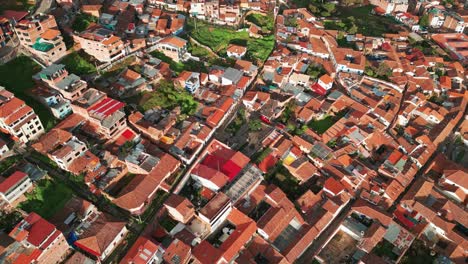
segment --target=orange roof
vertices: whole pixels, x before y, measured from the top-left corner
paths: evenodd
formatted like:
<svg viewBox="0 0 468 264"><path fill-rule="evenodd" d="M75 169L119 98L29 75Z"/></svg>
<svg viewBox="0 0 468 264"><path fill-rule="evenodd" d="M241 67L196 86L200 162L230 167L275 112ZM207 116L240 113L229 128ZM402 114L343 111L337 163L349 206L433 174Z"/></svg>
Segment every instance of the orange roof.
<svg viewBox="0 0 468 264"><path fill-rule="evenodd" d="M114 35L113 34L110 38L106 39L103 41L102 42L103 45L110 45L118 41L120 41L120 38Z"/></svg>
<svg viewBox="0 0 468 264"><path fill-rule="evenodd" d="M231 53L238 54L240 55L245 53L247 50L247 48L242 46L232 44L230 45L229 45L226 51Z"/></svg>
<svg viewBox="0 0 468 264"><path fill-rule="evenodd" d="M326 83L326 84L334 82L333 81L333 79L327 74L322 75L319 79L323 82Z"/></svg>
<svg viewBox="0 0 468 264"><path fill-rule="evenodd" d="M170 36L160 41L160 43L165 43L170 44L179 48L181 48L185 46L187 42L187 41L181 38L173 36Z"/></svg>
<svg viewBox="0 0 468 264"><path fill-rule="evenodd" d="M59 30L52 29L48 29L48 30L44 32L41 36L43 39L49 40L53 40L54 39L61 34Z"/></svg>

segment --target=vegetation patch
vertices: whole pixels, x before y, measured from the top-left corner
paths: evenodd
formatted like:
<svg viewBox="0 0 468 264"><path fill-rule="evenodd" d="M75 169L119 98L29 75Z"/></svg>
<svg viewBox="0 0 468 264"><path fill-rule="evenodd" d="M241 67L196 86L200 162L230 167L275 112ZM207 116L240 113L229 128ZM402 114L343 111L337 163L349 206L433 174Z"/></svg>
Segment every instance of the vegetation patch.
<svg viewBox="0 0 468 264"><path fill-rule="evenodd" d="M347 111L345 110L341 111L334 116L329 115L319 120L312 120L312 121L308 123L308 127L313 130L318 134L323 134L340 119L346 115Z"/></svg>
<svg viewBox="0 0 468 264"><path fill-rule="evenodd" d="M274 29L274 18L273 14L261 15L263 14L254 13L253 14L249 14L245 19L250 22L255 24L256 25L261 27L263 31L273 31Z"/></svg>
<svg viewBox="0 0 468 264"><path fill-rule="evenodd" d="M191 60L186 61L182 63L183 62L176 62L174 61L163 53L157 50L152 52L151 53L152 56L157 58L164 62L168 63L170 65L170 69L176 73L177 74L178 74L185 70L187 71L200 72L208 72L205 66L199 62L198 62Z"/></svg>
<svg viewBox="0 0 468 264"><path fill-rule="evenodd" d="M190 20L187 27L191 32L192 37L202 44L208 46L215 52L220 54L224 54L229 44L235 44L246 45L248 56L250 56L254 59L262 62L266 60L274 47L275 41L274 36L270 35L262 38L250 38L248 31L244 29L240 30L236 30L232 28L225 27L207 24L198 20L196 29L193 20Z"/></svg>
<svg viewBox="0 0 468 264"><path fill-rule="evenodd" d="M165 81L161 81L156 88L154 92L147 92L143 94L140 104L144 111L146 111L155 108L161 108L171 110L180 105L182 114L187 115L192 115L197 111L198 104L190 94L181 88L176 88L172 82Z"/></svg>
<svg viewBox="0 0 468 264"><path fill-rule="evenodd" d="M96 67L76 52L73 52L68 55L62 59L61 63L65 65L68 72L73 73L80 76L82 75L91 74L96 72Z"/></svg>
<svg viewBox="0 0 468 264"><path fill-rule="evenodd" d="M81 32L87 29L90 25L90 24L95 23L97 22L97 18L91 15L83 13L78 13L80 14L77 14L74 21L72 25L72 29L77 32Z"/></svg>
<svg viewBox="0 0 468 264"><path fill-rule="evenodd" d="M16 211L10 212L0 211L0 232L4 231L6 233L10 232L14 227L16 224L22 220L22 216L20 212Z"/></svg>
<svg viewBox="0 0 468 264"><path fill-rule="evenodd" d="M49 179L42 179L37 182L35 188L32 192L25 194L27 200L19 204L19 208L27 212L35 212L44 218L49 219L56 214L59 210L63 208L64 206L72 196L72 190L67 187L64 183L59 182Z"/></svg>
<svg viewBox="0 0 468 264"><path fill-rule="evenodd" d="M369 6L355 7L338 7L335 16L341 20L339 21L325 21L324 25L325 29L340 30L352 34L360 33L369 36L381 37L384 33L397 33L396 25L398 24L393 18L386 16L381 16L373 15L371 12L373 8L370 4Z"/></svg>
<svg viewBox="0 0 468 264"><path fill-rule="evenodd" d="M39 117L45 129L48 130L55 126L56 120L50 112L48 108L33 97L31 90L35 87L32 77L42 69L39 65L29 58L25 56L20 56L7 63L0 66L0 86L4 86L8 90L14 93L15 96L26 102L26 104L33 108L35 112Z"/></svg>

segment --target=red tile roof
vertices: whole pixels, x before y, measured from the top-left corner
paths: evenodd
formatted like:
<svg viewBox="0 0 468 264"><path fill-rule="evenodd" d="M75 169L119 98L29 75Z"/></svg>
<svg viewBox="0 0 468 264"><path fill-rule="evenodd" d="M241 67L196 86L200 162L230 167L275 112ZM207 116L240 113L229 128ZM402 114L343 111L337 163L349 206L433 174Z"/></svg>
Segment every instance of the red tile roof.
<svg viewBox="0 0 468 264"><path fill-rule="evenodd" d="M328 178L325 182L323 188L329 191L335 195L339 194L339 193L345 189L343 185L339 182L333 178Z"/></svg>
<svg viewBox="0 0 468 264"><path fill-rule="evenodd" d="M88 112L106 117L111 115L119 110L125 106L125 104L114 99L110 98L105 98L105 99L98 103L88 109Z"/></svg>
<svg viewBox="0 0 468 264"><path fill-rule="evenodd" d="M55 226L37 214L32 212L22 221L16 225L16 227L10 232L10 236L18 241L22 241L25 239L34 246L38 247L45 242L46 239L56 231ZM40 249L45 249L44 247Z"/></svg>
<svg viewBox="0 0 468 264"><path fill-rule="evenodd" d="M20 182L25 178L29 176L23 172L19 171L17 171L15 172L4 180L5 181L0 182L0 191L1 193L5 193L9 190L14 186Z"/></svg>

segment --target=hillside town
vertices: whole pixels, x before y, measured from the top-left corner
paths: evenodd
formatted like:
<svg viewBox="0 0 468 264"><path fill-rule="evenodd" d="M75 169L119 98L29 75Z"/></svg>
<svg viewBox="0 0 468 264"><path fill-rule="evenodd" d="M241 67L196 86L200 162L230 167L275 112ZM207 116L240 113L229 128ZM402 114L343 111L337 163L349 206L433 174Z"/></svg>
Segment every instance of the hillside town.
<svg viewBox="0 0 468 264"><path fill-rule="evenodd" d="M468 2L461 0L176 0L5 0L0 6L0 263L77 264L110 263L182 264L349 263L358 264L467 263L468 259L468 28Z"/></svg>

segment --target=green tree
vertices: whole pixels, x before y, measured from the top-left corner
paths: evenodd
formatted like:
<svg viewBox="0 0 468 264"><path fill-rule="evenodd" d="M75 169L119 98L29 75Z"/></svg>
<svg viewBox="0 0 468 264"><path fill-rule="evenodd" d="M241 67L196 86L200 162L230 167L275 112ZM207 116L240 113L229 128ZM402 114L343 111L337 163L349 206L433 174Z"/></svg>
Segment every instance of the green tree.
<svg viewBox="0 0 468 264"><path fill-rule="evenodd" d="M329 14L330 12L330 14L335 12L336 10L336 5L333 3L324 3L322 6L322 8L326 10Z"/></svg>
<svg viewBox="0 0 468 264"><path fill-rule="evenodd" d="M348 33L351 34L356 34L358 31L358 27L353 23L351 27L348 29Z"/></svg>
<svg viewBox="0 0 468 264"><path fill-rule="evenodd" d="M261 121L257 120L252 120L254 121L249 122L248 127L249 125L249 130L252 131L260 131L262 127L262 125Z"/></svg>
<svg viewBox="0 0 468 264"><path fill-rule="evenodd" d="M424 14L423 17L422 15L419 21L419 25L423 27L428 27L429 25L429 16L428 14Z"/></svg>

